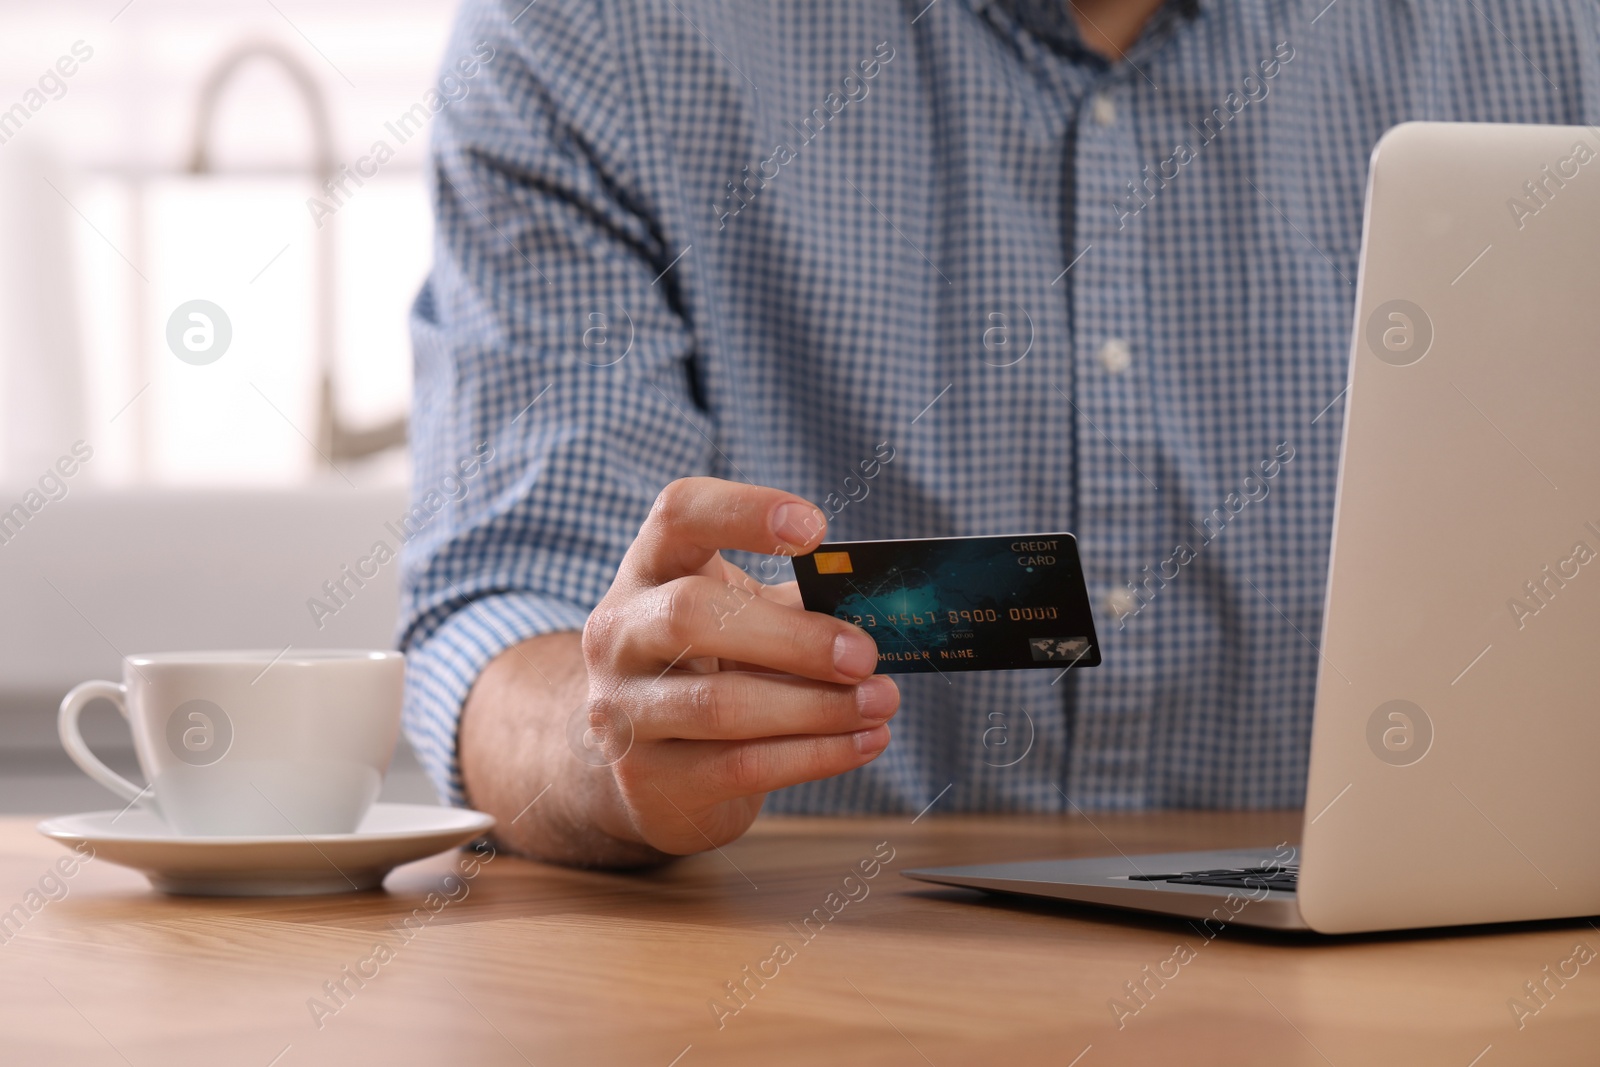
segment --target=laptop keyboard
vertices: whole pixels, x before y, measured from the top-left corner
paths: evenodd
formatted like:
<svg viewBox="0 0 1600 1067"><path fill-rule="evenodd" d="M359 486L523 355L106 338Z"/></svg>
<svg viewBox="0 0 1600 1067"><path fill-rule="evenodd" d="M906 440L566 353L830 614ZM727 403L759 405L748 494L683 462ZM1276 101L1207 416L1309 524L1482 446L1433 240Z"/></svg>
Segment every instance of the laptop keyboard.
<svg viewBox="0 0 1600 1067"><path fill-rule="evenodd" d="M1183 872L1176 874L1132 875L1128 880L1157 881L1178 884L1198 885L1253 890L1265 889L1292 892L1297 890L1298 865L1283 866L1238 868Z"/></svg>

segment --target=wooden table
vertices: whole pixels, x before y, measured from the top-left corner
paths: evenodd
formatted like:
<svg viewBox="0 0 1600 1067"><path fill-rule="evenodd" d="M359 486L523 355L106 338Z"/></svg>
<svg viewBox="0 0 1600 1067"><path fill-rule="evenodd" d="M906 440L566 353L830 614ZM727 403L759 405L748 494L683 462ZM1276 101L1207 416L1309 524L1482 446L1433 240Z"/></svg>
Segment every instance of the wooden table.
<svg viewBox="0 0 1600 1067"><path fill-rule="evenodd" d="M0 1063L113 1065L598 1064L693 1067L709 1064L1068 1065L1146 1064L1413 1065L1595 1064L1600 1061L1600 959L1518 1022L1507 1003L1581 942L1600 950L1600 931L1583 921L1439 934L1330 940L1232 931L1207 944L1183 923L1029 903L1000 903L899 878L903 866L1277 843L1298 833L1297 813L1181 813L1068 817L765 819L741 842L646 875L576 872L498 856L472 870L469 853L454 853L397 870L383 892L293 900L184 899L155 895L139 875L92 860L0 950ZM64 849L35 835L31 820L0 819L0 909L20 900ZM1181 943L1195 956L1137 1006L1124 986L1172 957ZM857 864L892 850L893 858L868 881ZM829 920L812 919L809 940L796 928L818 908Z"/></svg>

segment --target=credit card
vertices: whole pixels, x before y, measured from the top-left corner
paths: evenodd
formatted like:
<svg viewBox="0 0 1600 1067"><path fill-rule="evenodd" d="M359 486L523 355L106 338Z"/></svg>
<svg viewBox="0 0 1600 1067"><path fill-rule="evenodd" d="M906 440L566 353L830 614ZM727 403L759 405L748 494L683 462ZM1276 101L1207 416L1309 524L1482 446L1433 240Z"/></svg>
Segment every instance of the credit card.
<svg viewBox="0 0 1600 1067"><path fill-rule="evenodd" d="M821 545L811 554L794 558L794 569L805 608L847 620L865 630L878 643L879 673L888 674L1043 668L1059 670L1100 665L1101 660L1087 590L1073 535L1042 534L844 542Z"/></svg>

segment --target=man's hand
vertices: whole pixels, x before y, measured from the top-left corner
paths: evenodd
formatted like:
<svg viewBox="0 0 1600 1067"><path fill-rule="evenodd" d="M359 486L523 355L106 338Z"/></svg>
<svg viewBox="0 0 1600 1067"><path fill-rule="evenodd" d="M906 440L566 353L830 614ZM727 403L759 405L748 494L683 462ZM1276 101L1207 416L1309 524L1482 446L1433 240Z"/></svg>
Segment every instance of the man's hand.
<svg viewBox="0 0 1600 1067"><path fill-rule="evenodd" d="M789 556L809 552L824 536L825 519L815 506L782 491L705 478L676 481L662 493L583 634L579 664L573 634L538 638L505 652L484 671L464 710L461 734L463 772L472 801L501 817L500 835L513 846L545 858L596 864L636 863L718 847L745 832L771 789L835 775L868 762L886 747L900 692L890 678L874 675L877 648L867 633L838 619L802 610L794 584L766 587L721 558L719 548ZM568 720L582 715L590 744L577 758L568 742ZM551 785L551 803L523 810L541 773ZM580 688L581 705L561 706Z"/></svg>

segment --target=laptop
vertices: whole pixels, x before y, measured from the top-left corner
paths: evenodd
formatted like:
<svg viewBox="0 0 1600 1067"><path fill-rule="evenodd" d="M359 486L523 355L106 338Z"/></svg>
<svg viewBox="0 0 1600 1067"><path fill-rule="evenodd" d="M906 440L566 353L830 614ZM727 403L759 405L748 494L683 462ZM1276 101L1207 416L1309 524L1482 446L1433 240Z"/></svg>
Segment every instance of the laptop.
<svg viewBox="0 0 1600 1067"><path fill-rule="evenodd" d="M902 872L922 881L1200 919L1212 927L1229 924L1333 934L1600 915L1600 155L1600 131L1586 127L1407 122L1386 133L1371 156L1303 823L1298 843L1231 850L963 866Z"/></svg>

